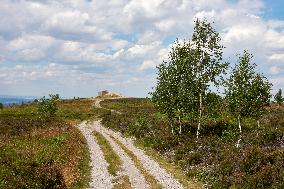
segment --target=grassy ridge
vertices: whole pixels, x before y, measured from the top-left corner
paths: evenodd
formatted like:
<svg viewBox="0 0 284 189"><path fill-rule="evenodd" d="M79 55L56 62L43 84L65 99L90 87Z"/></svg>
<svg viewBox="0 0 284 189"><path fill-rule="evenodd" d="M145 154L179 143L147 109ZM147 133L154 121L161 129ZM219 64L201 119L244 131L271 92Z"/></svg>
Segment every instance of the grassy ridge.
<svg viewBox="0 0 284 189"><path fill-rule="evenodd" d="M157 112L149 100L145 99L117 99L115 100L107 100L101 104L106 107L115 109L123 113L122 115L109 113L104 115L103 122L104 125L120 131L126 135L135 136L140 144L145 147L153 149L158 152L169 161L180 167L188 177L193 178L206 183L209 188L284 188L284 152L283 148L284 144L284 108L275 106L269 107L268 112L260 121L261 124L259 128L255 120L247 118L243 120L243 134L240 136L238 132L237 120L225 111L220 113L220 115L213 118L203 118L201 136L197 141L195 136L197 127L196 120L187 119L183 123L183 134L180 136L171 134L171 129L168 122L163 115ZM240 148L236 147L237 142L240 138Z"/></svg>
<svg viewBox="0 0 284 189"><path fill-rule="evenodd" d="M0 111L0 188L83 188L88 186L89 176L89 162L88 149L84 138L73 124L86 119L94 119L99 115L101 111L91 106L94 101L86 99L79 100L62 100L57 102L58 110L55 117L45 121L38 119L37 108L36 104L23 105L10 107L6 107Z"/></svg>

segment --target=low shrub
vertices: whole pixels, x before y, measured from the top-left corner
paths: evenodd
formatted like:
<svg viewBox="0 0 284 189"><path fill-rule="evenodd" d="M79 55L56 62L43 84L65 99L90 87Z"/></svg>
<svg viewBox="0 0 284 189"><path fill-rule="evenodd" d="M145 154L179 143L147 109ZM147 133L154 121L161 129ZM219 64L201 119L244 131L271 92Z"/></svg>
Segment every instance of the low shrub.
<svg viewBox="0 0 284 189"><path fill-rule="evenodd" d="M40 118L45 119L52 117L53 117L58 109L57 104L56 106L56 102L59 98L59 95L55 95L49 94L50 98L49 99L45 98L45 96L41 98L38 102L38 111L37 109Z"/></svg>
<svg viewBox="0 0 284 189"><path fill-rule="evenodd" d="M237 121L234 117L226 112L220 112L221 116L204 117L201 126L201 134L198 140L196 138L197 125L196 120L187 117L182 124L182 135L178 135L179 123L175 122L172 124L177 131L172 135L170 125L163 115L159 113L144 99L122 99L117 100L109 100L104 102L104 106L108 106L108 102L119 111L123 112L121 115L108 113L103 116L103 122L106 126L119 131L127 135L134 136L146 146L154 149L162 155L181 167L181 168L188 176L193 177L203 182L207 188L273 188L284 188L284 157L283 153L284 139L284 109L277 110L278 107L272 107L268 109L268 113L260 120L260 127L258 127L254 119L250 118L242 120L243 128L242 134L239 133ZM239 140L240 147L235 146Z"/></svg>

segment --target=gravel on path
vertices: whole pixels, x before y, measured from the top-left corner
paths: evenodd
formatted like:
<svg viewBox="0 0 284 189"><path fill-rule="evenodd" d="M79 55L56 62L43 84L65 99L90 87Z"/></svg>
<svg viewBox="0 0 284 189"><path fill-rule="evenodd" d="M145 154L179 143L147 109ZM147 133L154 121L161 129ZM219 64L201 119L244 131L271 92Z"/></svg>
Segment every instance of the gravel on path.
<svg viewBox="0 0 284 189"><path fill-rule="evenodd" d="M138 148L134 145L133 140L124 137L118 132L113 131L102 126L99 121L93 123L97 130L105 134L103 135L108 135L113 137L117 139L131 151L136 155L138 159L142 164L146 171L150 174L161 184L163 188L168 189L182 189L184 188L178 180L174 179L172 175L168 173L165 169L161 168L157 162L156 162L148 156L146 155L144 151Z"/></svg>
<svg viewBox="0 0 284 189"><path fill-rule="evenodd" d="M105 108L100 105L100 102L104 101L106 99L95 99L95 101L93 105L98 108L102 108L108 110L109 110L113 113L119 114L123 114L122 113L116 110L110 109ZM108 99L120 99L118 98L105 98Z"/></svg>
<svg viewBox="0 0 284 189"><path fill-rule="evenodd" d="M122 167L123 171L126 175L128 175L131 185L132 188L137 189L146 189L150 188L141 172L137 169L133 161L124 151L107 133L103 131L103 127L102 127L100 122L97 121L92 124L93 128L98 132L102 134L109 142L114 151L116 152L121 159L123 163Z"/></svg>
<svg viewBox="0 0 284 189"><path fill-rule="evenodd" d="M86 139L88 146L91 158L91 163L90 161L91 169L91 178L90 189L111 189L113 185L112 182L112 177L108 172L107 168L108 164L104 158L104 157L103 153L95 139L93 135L92 134L93 129L92 128L87 126L86 122L82 122L78 127L79 129Z"/></svg>

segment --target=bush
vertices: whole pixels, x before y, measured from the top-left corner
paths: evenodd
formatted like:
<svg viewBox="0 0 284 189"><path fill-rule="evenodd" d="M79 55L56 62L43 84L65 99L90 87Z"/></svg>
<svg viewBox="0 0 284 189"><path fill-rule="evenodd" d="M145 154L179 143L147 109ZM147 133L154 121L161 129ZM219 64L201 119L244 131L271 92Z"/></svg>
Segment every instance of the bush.
<svg viewBox="0 0 284 189"><path fill-rule="evenodd" d="M123 112L122 114L105 114L103 117L103 122L106 126L120 131L124 134L135 136L145 147L150 147L169 160L179 166L188 176L193 177L205 183L207 188L284 188L284 153L283 149L284 143L284 108L275 107L269 107L267 115L262 116L260 128L258 127L255 120L248 118L243 118L243 132L240 136L235 118L230 114L226 112L220 112L221 116L217 117L204 116L200 138L196 141L196 135L197 125L194 119L188 116L182 123L183 131L182 135L172 135L170 126L168 121L148 103L144 100L130 99L107 100L103 105L117 107L117 110ZM240 140L241 147L237 149L236 144L239 139ZM174 128L178 128L178 122L173 122Z"/></svg>
<svg viewBox="0 0 284 189"><path fill-rule="evenodd" d="M58 109L56 103L56 102L59 98L59 96L58 94L54 95L50 94L50 98L49 99L45 98L45 96L39 100L38 105L38 111L37 109L40 118L46 119L54 116L56 112Z"/></svg>
<svg viewBox="0 0 284 189"><path fill-rule="evenodd" d="M4 108L4 106L1 102L0 105L0 110Z"/></svg>

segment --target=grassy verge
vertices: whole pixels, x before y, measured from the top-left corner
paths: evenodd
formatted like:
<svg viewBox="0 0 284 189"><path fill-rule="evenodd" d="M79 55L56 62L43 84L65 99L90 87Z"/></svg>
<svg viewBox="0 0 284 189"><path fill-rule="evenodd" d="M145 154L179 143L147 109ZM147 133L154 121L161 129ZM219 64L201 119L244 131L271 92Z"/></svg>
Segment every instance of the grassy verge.
<svg viewBox="0 0 284 189"><path fill-rule="evenodd" d="M162 187L153 176L148 173L144 168L142 164L139 160L135 155L135 154L125 147L120 141L115 138L111 136L111 137L125 152L133 161L135 165L141 172L145 178L147 182L150 186L151 188L156 189L161 189Z"/></svg>
<svg viewBox="0 0 284 189"><path fill-rule="evenodd" d="M121 172L122 166L122 162L120 158L114 151L109 143L104 137L103 135L98 132L94 131L93 133L96 138L98 143L100 147L103 152L105 158L109 165L108 168L109 173L113 175L115 178L113 182L114 182L114 188L117 189L131 188L131 185L129 181L129 177L126 175L120 175L123 173Z"/></svg>
<svg viewBox="0 0 284 189"><path fill-rule="evenodd" d="M146 154L152 158L157 162L159 163L159 165L173 175L173 177L179 181L185 188L192 189L198 189L202 188L202 184L194 181L190 179L184 174L180 168L168 160L161 157L157 152L150 148L145 147L143 143L143 142L137 140L136 142L135 140L135 145L140 148L144 150Z"/></svg>
<svg viewBox="0 0 284 189"><path fill-rule="evenodd" d="M82 183L84 187L86 178L81 176L79 165L82 159L89 161L85 157L85 142L81 137L76 128L63 122L54 120L47 123L43 123L40 121L29 118L14 118L12 119L0 117L0 122L0 188L46 188L44 187L54 188L58 187L65 188L70 188L78 182Z"/></svg>
<svg viewBox="0 0 284 189"><path fill-rule="evenodd" d="M92 106L93 100L89 99L77 99L75 100L61 100L56 102L58 109L55 116L47 120L42 120L38 118L37 107L37 103L8 107L4 107L0 112L0 188L72 188L76 189L88 187L90 176L90 169L89 165L90 157L85 139L75 125L83 120L96 119L104 112Z"/></svg>
<svg viewBox="0 0 284 189"><path fill-rule="evenodd" d="M83 143L83 144L81 147L81 151L79 163L78 167L79 177L77 181L73 183L71 187L69 188L78 189L87 188L89 187L90 177L90 172L91 174L90 168L90 164L89 164L91 156L90 158L90 155L89 150L86 143L84 136L81 134L80 138Z"/></svg>
<svg viewBox="0 0 284 189"><path fill-rule="evenodd" d="M180 173L185 176L186 180L198 180L210 188L257 188L261 189L274 188L284 188L284 153L283 149L284 139L284 107L274 106L267 107L267 112L260 120L260 127L258 127L256 121L252 118L246 118L242 119L243 133L239 134L237 122L236 118L226 111L226 107L222 105L217 114L209 115L202 120L201 136L196 140L197 121L190 117L182 121L182 134L178 135L178 123L173 124L176 134L172 134L170 125L165 116L158 112L148 99L117 99L115 100L108 100L101 104L104 106L114 107L123 114L104 114L102 122L105 126L118 131L127 136L133 136L146 148L153 150L153 154L159 154L165 159L173 164L180 169ZM241 137L240 148L235 146Z"/></svg>

